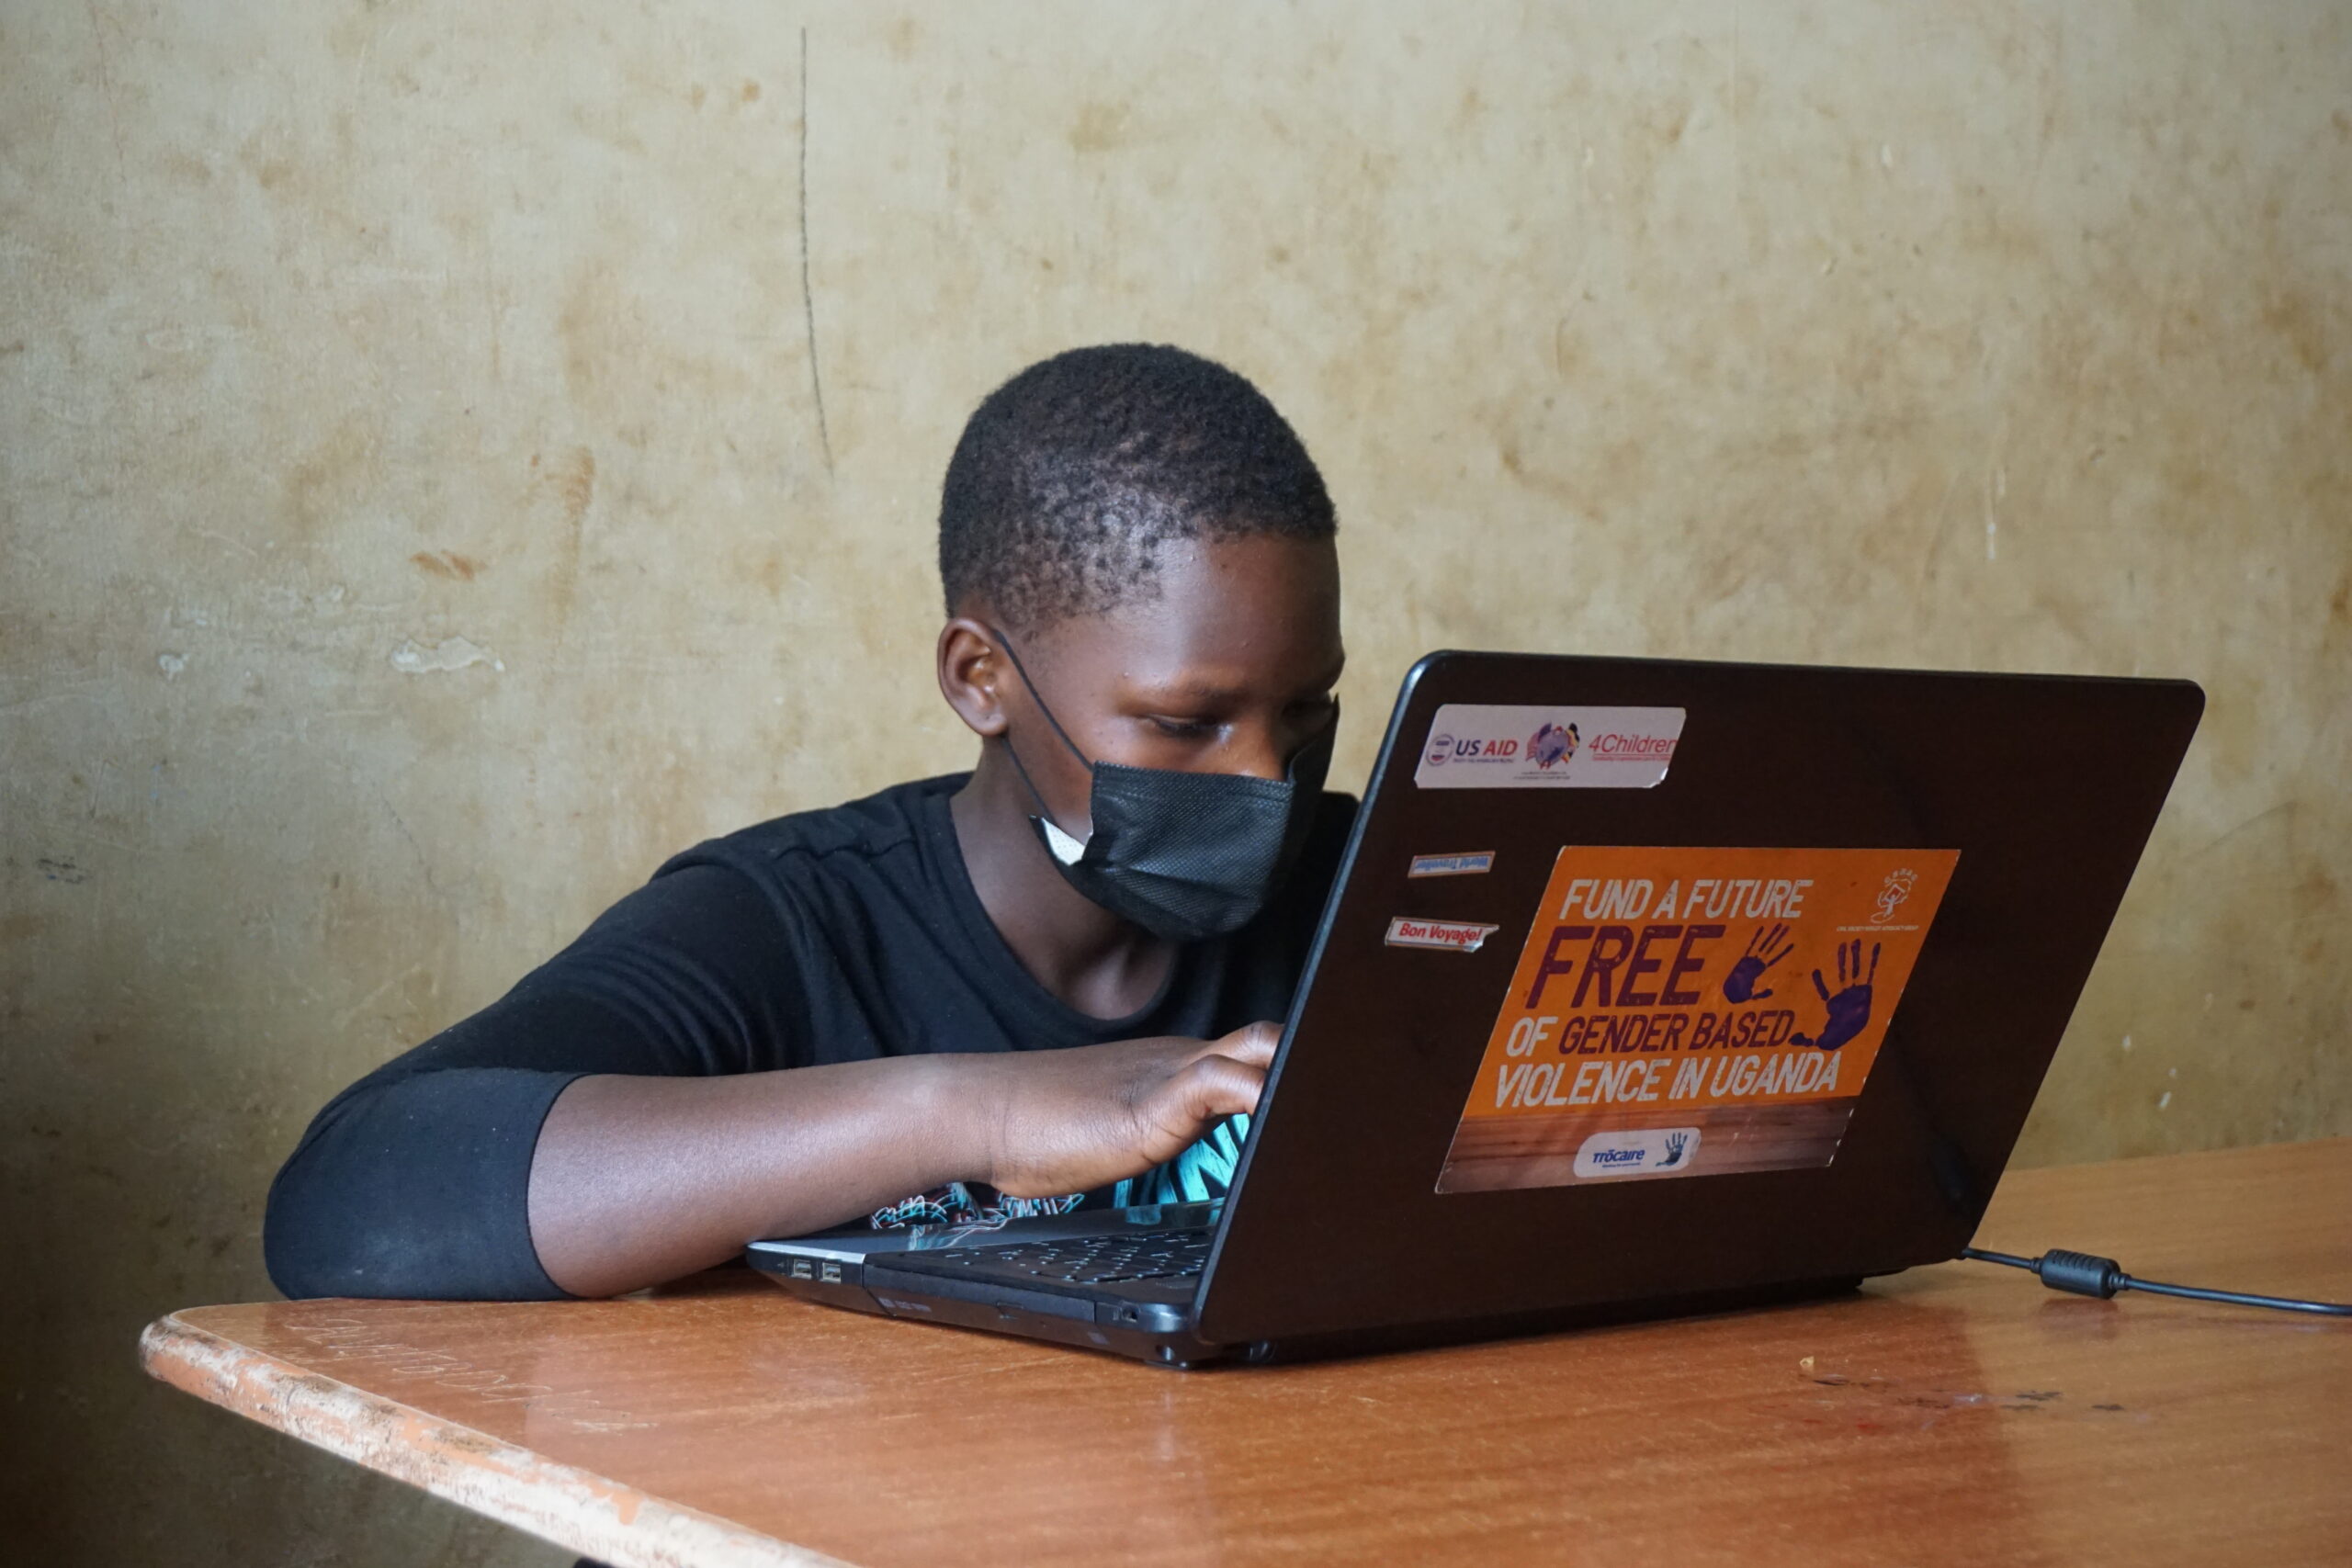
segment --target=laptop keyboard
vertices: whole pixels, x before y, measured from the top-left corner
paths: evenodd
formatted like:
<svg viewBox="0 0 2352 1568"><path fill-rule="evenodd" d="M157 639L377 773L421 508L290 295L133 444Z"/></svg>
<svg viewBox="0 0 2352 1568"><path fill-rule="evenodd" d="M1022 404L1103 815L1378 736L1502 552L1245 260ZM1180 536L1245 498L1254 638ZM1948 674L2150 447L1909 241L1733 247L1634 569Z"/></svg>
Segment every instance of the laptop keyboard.
<svg viewBox="0 0 2352 1568"><path fill-rule="evenodd" d="M983 1247L956 1247L920 1255L926 1269L982 1273L997 1277L1067 1285L1098 1285L1146 1280L1197 1279L1205 1265L1212 1233L1205 1230L1178 1230Z"/></svg>

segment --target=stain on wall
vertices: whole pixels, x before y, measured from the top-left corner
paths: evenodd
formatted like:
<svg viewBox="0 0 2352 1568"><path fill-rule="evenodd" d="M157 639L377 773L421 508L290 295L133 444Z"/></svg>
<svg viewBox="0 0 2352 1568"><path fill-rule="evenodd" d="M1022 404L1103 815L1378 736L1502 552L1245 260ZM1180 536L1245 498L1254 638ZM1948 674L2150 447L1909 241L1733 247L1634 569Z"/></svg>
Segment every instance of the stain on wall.
<svg viewBox="0 0 2352 1568"><path fill-rule="evenodd" d="M264 1294L257 1227L266 1177L336 1087L498 992L679 846L749 821L965 763L970 749L932 687L932 508L962 417L1005 374L1073 343L1177 340L1256 376L1317 452L1342 510L1351 713L1379 714L1409 659L1436 645L2193 676L2210 716L2019 1150L2040 1162L2352 1132L2352 13L2326 4L2055 11L1840 0L1788 12L1718 4L938 9L685 3L642 14L526 4L93 5L16 7L0 41L0 1122L9 1533L61 1562L527 1563L558 1554L166 1393L133 1371L135 1331L167 1308ZM1375 737L1360 717L1335 773L1360 781Z"/></svg>

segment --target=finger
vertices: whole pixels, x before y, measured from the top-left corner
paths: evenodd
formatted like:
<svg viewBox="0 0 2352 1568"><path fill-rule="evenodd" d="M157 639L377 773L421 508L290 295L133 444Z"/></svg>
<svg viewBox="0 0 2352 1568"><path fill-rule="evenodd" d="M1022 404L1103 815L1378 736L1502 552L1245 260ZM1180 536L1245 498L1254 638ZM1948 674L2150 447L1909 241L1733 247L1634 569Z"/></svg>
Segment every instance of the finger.
<svg viewBox="0 0 2352 1568"><path fill-rule="evenodd" d="M1751 992L1751 999L1761 999L1769 998L1774 994L1770 988L1757 988Z"/></svg>
<svg viewBox="0 0 2352 1568"><path fill-rule="evenodd" d="M1776 922L1767 942L1767 947L1778 943L1786 933L1788 928L1784 922Z"/></svg>
<svg viewBox="0 0 2352 1568"><path fill-rule="evenodd" d="M1203 1043L1202 1047L1188 1058L1188 1063L1200 1061L1213 1055L1222 1055L1260 1067L1269 1066L1281 1038L1282 1025L1270 1021L1261 1021L1243 1027L1218 1039Z"/></svg>
<svg viewBox="0 0 2352 1568"><path fill-rule="evenodd" d="M1181 1129L1161 1118L1161 1126L1181 1134L1186 1145L1199 1137L1209 1122L1221 1116L1255 1111L1267 1077L1262 1066L1227 1056L1214 1055L1196 1059L1170 1082L1174 1108L1182 1121Z"/></svg>
<svg viewBox="0 0 2352 1568"><path fill-rule="evenodd" d="M1813 972L1813 982L1822 1000L1826 1003L1830 999L1830 993L1824 982L1822 971L1816 967Z"/></svg>
<svg viewBox="0 0 2352 1568"><path fill-rule="evenodd" d="M1751 935L1743 952L1743 957L1758 952L1759 939L1763 938L1763 928L1758 928Z"/></svg>
<svg viewBox="0 0 2352 1568"><path fill-rule="evenodd" d="M1874 942L1871 949L1869 979L1874 981L1875 972L1879 963L1883 944Z"/></svg>
<svg viewBox="0 0 2352 1568"><path fill-rule="evenodd" d="M1792 944L1766 955L1763 967L1768 970L1787 955L1792 949Z"/></svg>

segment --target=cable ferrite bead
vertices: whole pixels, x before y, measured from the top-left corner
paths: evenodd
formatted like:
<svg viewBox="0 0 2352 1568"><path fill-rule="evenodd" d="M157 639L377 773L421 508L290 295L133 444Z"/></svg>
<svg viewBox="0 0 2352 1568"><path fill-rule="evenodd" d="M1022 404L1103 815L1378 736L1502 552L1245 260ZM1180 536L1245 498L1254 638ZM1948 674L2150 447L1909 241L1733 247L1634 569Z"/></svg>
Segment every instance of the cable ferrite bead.
<svg viewBox="0 0 2352 1568"><path fill-rule="evenodd" d="M2035 1267L2037 1274L2045 1287L2105 1299L2113 1297L2123 1286L2126 1277L2115 1259L2070 1251L2052 1250L2045 1253Z"/></svg>

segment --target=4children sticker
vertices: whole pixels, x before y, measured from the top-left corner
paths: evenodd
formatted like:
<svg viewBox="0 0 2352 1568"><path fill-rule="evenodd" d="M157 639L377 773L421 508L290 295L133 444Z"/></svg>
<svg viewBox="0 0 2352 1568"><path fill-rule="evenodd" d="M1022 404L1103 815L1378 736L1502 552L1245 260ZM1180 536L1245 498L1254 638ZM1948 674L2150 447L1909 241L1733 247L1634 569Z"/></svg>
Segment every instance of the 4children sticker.
<svg viewBox="0 0 2352 1568"><path fill-rule="evenodd" d="M1827 1165L1878 1053L1959 857L1951 850L1568 847L1560 852L1498 1012L1437 1190L1452 1191Z"/></svg>

